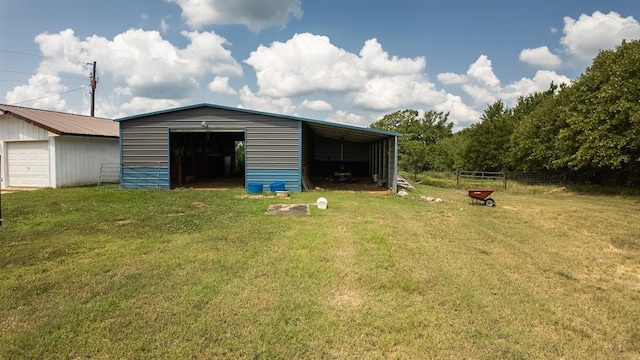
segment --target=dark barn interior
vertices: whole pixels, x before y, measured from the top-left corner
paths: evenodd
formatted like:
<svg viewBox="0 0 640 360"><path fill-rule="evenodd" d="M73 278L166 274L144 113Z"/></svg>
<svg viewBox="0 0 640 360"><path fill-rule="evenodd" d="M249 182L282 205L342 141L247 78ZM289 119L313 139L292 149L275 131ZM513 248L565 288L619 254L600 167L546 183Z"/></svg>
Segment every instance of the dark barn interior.
<svg viewBox="0 0 640 360"><path fill-rule="evenodd" d="M171 187L193 186L198 184L217 183L225 182L230 183L235 183L239 186L244 186L244 148L245 134L241 131L170 131L170 153Z"/></svg>
<svg viewBox="0 0 640 360"><path fill-rule="evenodd" d="M369 145L362 143L349 142L343 139L333 139L314 136L313 147L313 160L310 171L312 177L333 177L337 173L349 173L356 178L369 176Z"/></svg>
<svg viewBox="0 0 640 360"><path fill-rule="evenodd" d="M389 145L384 141L387 137L353 129L332 126L328 124L310 123L303 126L302 169L303 183L306 181L305 188L317 186L323 187L354 190L367 190L386 189L390 184L387 177L388 173L389 159L388 155Z"/></svg>

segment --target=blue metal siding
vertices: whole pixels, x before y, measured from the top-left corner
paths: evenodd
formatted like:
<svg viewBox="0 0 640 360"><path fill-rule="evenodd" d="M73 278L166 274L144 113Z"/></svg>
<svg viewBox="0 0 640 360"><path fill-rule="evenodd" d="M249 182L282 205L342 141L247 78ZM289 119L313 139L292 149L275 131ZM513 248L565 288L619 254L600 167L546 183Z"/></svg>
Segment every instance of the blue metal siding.
<svg viewBox="0 0 640 360"><path fill-rule="evenodd" d="M169 169L165 167L154 168L150 167L136 167L132 168L128 167L123 167L122 169L121 188L151 188L168 189L170 188L169 177Z"/></svg>
<svg viewBox="0 0 640 360"><path fill-rule="evenodd" d="M260 183L264 185L265 191L268 191L269 185L273 182L284 181L285 183L286 190L293 192L301 192L301 175L299 169L287 170L289 169L247 169L246 178L246 184L251 183Z"/></svg>

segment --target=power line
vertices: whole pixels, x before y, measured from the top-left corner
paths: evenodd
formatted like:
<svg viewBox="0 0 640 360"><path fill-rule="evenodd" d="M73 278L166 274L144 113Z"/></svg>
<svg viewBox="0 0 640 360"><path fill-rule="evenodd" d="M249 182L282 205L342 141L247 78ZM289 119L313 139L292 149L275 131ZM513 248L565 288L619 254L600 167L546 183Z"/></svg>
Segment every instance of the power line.
<svg viewBox="0 0 640 360"><path fill-rule="evenodd" d="M51 97L65 94L73 92L84 89L84 87L79 87L81 88L78 88L59 93L49 95L33 99L23 101L10 104L8 105L16 105L25 103L39 100Z"/></svg>
<svg viewBox="0 0 640 360"><path fill-rule="evenodd" d="M0 69L0 72L9 73L19 74L32 75L36 75L39 73L35 73L19 71L10 70ZM81 79L86 79L85 77L68 75L60 75L56 74L55 76L59 77L60 78Z"/></svg>
<svg viewBox="0 0 640 360"><path fill-rule="evenodd" d="M10 73L21 74L31 75L35 75L35 73L34 73L19 71L8 70L0 69L0 72Z"/></svg>
<svg viewBox="0 0 640 360"><path fill-rule="evenodd" d="M108 103L113 114L114 113L116 112L114 110L108 94L105 89L103 83L105 82L101 81L99 83L102 90L105 95L106 100L107 98L107 103Z"/></svg>
<svg viewBox="0 0 640 360"><path fill-rule="evenodd" d="M9 79L0 79L0 82L11 83L20 84L24 84L26 85L25 81L21 80ZM65 81L64 84L67 85L83 85L87 83L85 82L71 82ZM43 85L51 83L46 80L39 80L41 81L33 82L29 82L29 84L39 84Z"/></svg>
<svg viewBox="0 0 640 360"><path fill-rule="evenodd" d="M21 55L34 57L43 58L52 58L50 57L37 54L28 53L9 50L0 49L0 52L5 53Z"/></svg>

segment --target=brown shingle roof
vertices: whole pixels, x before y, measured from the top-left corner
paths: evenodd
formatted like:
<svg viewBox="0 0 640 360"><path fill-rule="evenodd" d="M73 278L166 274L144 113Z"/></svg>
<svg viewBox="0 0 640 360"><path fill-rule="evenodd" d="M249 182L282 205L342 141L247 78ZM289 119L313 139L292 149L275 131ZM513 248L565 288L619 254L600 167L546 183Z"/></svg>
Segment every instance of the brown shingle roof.
<svg viewBox="0 0 640 360"><path fill-rule="evenodd" d="M3 113L8 114L59 135L81 135L92 136L119 137L119 124L109 119L81 115L29 108L17 106L0 104L0 109Z"/></svg>

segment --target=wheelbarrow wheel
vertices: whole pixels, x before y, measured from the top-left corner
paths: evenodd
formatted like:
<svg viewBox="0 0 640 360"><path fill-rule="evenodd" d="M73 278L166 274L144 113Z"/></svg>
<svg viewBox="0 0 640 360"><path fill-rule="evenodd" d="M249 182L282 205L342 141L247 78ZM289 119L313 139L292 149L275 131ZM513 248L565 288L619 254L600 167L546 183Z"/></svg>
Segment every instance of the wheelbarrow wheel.
<svg viewBox="0 0 640 360"><path fill-rule="evenodd" d="M485 207L486 206L493 207L497 206L496 205L495 201L491 198L488 198L484 200Z"/></svg>

